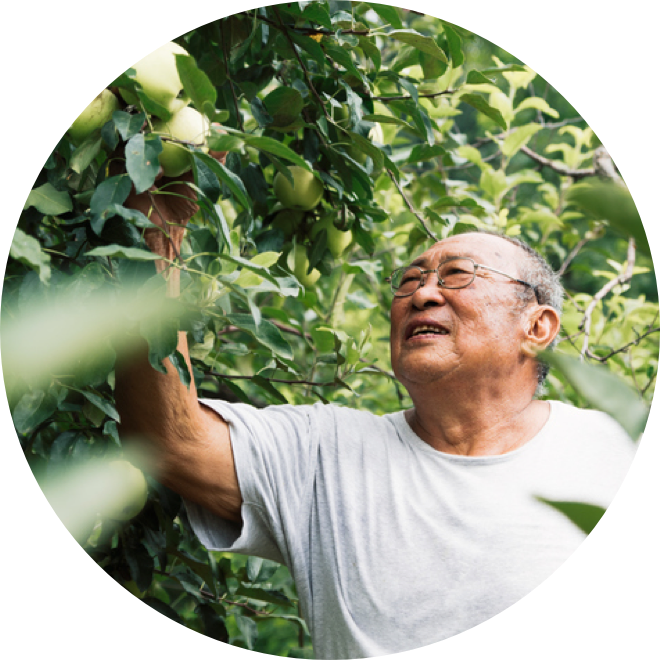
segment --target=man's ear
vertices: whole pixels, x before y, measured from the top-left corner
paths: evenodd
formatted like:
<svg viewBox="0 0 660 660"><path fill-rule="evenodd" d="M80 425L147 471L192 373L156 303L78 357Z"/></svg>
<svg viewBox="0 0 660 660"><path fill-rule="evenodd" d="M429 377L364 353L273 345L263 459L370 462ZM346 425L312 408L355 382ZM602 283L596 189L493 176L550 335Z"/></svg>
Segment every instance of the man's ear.
<svg viewBox="0 0 660 660"><path fill-rule="evenodd" d="M537 353L543 350L553 341L560 329L560 318L558 312L553 308L549 306L541 306L532 310L526 321L525 334L521 346L521 351L525 356L532 357L536 357Z"/></svg>

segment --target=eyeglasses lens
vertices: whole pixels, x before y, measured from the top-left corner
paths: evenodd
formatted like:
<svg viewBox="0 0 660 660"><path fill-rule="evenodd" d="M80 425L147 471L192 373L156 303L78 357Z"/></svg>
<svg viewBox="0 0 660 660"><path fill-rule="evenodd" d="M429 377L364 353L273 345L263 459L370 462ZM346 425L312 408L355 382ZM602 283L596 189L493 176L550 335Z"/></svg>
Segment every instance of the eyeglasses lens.
<svg viewBox="0 0 660 660"><path fill-rule="evenodd" d="M475 264L469 259L451 259L440 264L438 268L438 274L440 285L444 288L458 289L468 286L473 280L475 276ZM395 270L392 274L391 281L392 290L395 295L401 297L411 295L419 288L423 273L420 267L412 266Z"/></svg>

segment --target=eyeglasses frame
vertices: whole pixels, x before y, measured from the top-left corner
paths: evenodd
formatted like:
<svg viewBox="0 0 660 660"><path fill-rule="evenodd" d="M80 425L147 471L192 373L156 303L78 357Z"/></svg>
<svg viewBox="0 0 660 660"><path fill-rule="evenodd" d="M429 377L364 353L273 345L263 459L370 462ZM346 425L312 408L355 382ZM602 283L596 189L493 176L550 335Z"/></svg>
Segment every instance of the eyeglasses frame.
<svg viewBox="0 0 660 660"><path fill-rule="evenodd" d="M472 258L456 256L457 257L450 257L439 263L435 269L428 270L424 270L419 266L407 266L395 269L392 273L385 281L391 283L394 273L412 268L419 269L421 276L417 288L411 293L400 295L396 291L392 291L394 297L400 298L412 296L425 284L424 275L434 273L436 273L438 280L438 286L443 289L458 290L466 288L472 284L476 278L478 268L480 268L502 275L518 283L531 288L535 295L538 304L540 304L537 287L527 282L517 278L497 269L476 263ZM449 262L458 260L468 260L472 262L474 266L474 271L472 279L466 284L459 287L449 287L445 285L439 274L440 267Z"/></svg>

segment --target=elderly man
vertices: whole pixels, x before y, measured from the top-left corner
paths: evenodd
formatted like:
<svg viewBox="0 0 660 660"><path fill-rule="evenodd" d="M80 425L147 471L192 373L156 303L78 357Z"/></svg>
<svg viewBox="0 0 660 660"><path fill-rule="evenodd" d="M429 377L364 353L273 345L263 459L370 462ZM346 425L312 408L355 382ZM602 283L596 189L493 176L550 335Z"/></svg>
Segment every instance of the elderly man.
<svg viewBox="0 0 660 660"><path fill-rule="evenodd" d="M116 388L121 415L127 429L149 437L157 449L159 478L185 498L189 516L198 536L207 547L257 555L285 563L292 572L318 658L353 658L382 655L420 647L462 632L503 611L537 586L567 559L584 537L567 518L536 498L609 505L633 457L631 443L617 424L603 414L534 398L543 371L534 355L552 343L559 331L562 290L550 268L533 250L519 242L492 234L472 233L449 237L432 246L409 266L392 273L391 342L392 368L415 404L410 410L379 416L333 405L275 406L260 411L245 405L199 400L181 385L173 368L164 376L142 362L121 377ZM184 336L179 349L187 356Z"/></svg>

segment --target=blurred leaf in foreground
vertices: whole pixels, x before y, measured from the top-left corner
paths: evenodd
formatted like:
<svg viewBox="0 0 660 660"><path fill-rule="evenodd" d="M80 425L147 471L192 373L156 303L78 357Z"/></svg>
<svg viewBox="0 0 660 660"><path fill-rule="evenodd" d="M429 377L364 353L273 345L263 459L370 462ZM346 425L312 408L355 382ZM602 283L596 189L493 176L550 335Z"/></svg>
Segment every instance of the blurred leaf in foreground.
<svg viewBox="0 0 660 660"><path fill-rule="evenodd" d="M542 498L537 498L542 502L551 506L565 515L586 534L590 534L605 512L605 509L599 506L583 503L573 502L553 501Z"/></svg>
<svg viewBox="0 0 660 660"><path fill-rule="evenodd" d="M90 371L100 362L107 362L110 341L114 350L130 351L142 341L137 332L128 334L127 330L139 320L158 323L179 314L179 308L174 301L156 295L150 290L148 295L140 295L140 288L121 294L111 290L99 290L83 298L79 295L49 294L48 299L36 302L16 316L2 319L2 364L6 385L11 401L29 389L47 387L53 375L68 378L83 370Z"/></svg>
<svg viewBox="0 0 660 660"><path fill-rule="evenodd" d="M605 219L615 228L625 234L634 238L638 248L646 254L651 255L649 243L638 210L630 193L626 187L617 183L588 178L572 186L567 195L567 200L600 218Z"/></svg>
<svg viewBox="0 0 660 660"><path fill-rule="evenodd" d="M147 483L141 470L134 463L145 466L144 459L133 456L130 461L114 459L95 459L79 465L62 468L53 475L49 475L40 481L40 486L57 515L78 543L83 543L88 538L99 518L115 520L120 522L129 520L140 512L147 500Z"/></svg>
<svg viewBox="0 0 660 660"><path fill-rule="evenodd" d="M637 393L620 378L603 366L587 364L575 358L549 351L545 351L538 356L541 360L561 372L575 389L584 396L592 407L607 413L620 424L633 440L638 440L645 428L649 410Z"/></svg>

